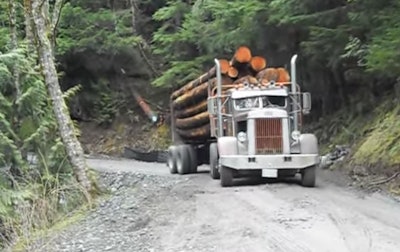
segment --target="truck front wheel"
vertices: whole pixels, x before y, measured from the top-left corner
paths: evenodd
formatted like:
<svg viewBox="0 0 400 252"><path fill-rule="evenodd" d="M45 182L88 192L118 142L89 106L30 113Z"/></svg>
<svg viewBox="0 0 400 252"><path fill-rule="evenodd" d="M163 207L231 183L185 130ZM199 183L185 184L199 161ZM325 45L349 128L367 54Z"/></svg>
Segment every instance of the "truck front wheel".
<svg viewBox="0 0 400 252"><path fill-rule="evenodd" d="M302 170L302 174L301 181L302 186L307 187L315 187L316 177L316 166L313 166L306 168Z"/></svg>
<svg viewBox="0 0 400 252"><path fill-rule="evenodd" d="M188 148L184 145L181 145L177 147L177 153L176 162L177 172L182 175L190 172L190 156Z"/></svg>
<svg viewBox="0 0 400 252"><path fill-rule="evenodd" d="M228 187L233 185L233 170L230 168L223 166L221 168L221 173L220 171L221 177L221 186L224 187Z"/></svg>
<svg viewBox="0 0 400 252"><path fill-rule="evenodd" d="M209 151L210 163L209 161L210 169L210 176L214 179L219 179L220 177L220 175L218 169L218 151L217 144L215 143L211 143L210 146Z"/></svg>

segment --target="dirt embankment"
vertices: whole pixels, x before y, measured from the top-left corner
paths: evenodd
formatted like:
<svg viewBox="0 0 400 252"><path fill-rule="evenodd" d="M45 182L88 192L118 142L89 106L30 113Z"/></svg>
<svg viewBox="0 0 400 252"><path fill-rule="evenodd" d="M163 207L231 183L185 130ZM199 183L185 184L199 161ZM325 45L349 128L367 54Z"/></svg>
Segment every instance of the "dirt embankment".
<svg viewBox="0 0 400 252"><path fill-rule="evenodd" d="M124 152L124 147L133 147L145 150L154 150L167 149L170 142L170 136L168 124L154 125L147 122L147 118L137 116L131 121L124 118L118 119L108 126L100 126L94 122L84 122L80 124L81 135L80 140L86 153L92 155L105 155L117 157L121 157Z"/></svg>

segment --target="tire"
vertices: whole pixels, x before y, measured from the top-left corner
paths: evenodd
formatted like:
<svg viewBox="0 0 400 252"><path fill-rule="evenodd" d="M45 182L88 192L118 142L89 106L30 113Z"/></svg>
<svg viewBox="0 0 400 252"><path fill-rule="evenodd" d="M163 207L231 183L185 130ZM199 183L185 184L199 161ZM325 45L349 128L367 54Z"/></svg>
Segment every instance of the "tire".
<svg viewBox="0 0 400 252"><path fill-rule="evenodd" d="M187 146L183 145L181 145L177 147L177 156L176 160L177 172L182 175L184 174L188 174L190 171L190 161L189 152Z"/></svg>
<svg viewBox="0 0 400 252"><path fill-rule="evenodd" d="M215 143L211 143L210 145L209 152L210 164L209 162L210 170L210 176L214 179L220 179L220 174L218 170L218 151L217 144Z"/></svg>
<svg viewBox="0 0 400 252"><path fill-rule="evenodd" d="M316 166L313 166L306 168L302 171L302 175L301 182L302 186L307 187L315 187L316 179Z"/></svg>
<svg viewBox="0 0 400 252"><path fill-rule="evenodd" d="M223 166L222 165L220 173L221 179L221 186L224 187L229 187L233 185L233 170L230 168Z"/></svg>
<svg viewBox="0 0 400 252"><path fill-rule="evenodd" d="M176 174L177 172L177 166L176 161L178 153L177 152L177 146L171 146L168 148L168 152L167 165L171 174Z"/></svg>
<svg viewBox="0 0 400 252"><path fill-rule="evenodd" d="M192 173L197 173L198 162L197 153L196 149L191 145L185 145L187 146L187 150L189 155L189 172Z"/></svg>

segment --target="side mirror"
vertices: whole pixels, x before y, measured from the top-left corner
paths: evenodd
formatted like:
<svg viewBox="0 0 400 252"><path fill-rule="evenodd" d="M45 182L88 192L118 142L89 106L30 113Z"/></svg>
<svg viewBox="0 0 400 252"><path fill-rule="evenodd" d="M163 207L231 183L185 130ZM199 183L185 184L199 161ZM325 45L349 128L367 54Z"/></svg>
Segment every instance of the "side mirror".
<svg viewBox="0 0 400 252"><path fill-rule="evenodd" d="M307 92L306 92L302 94L302 109L304 114L309 114L311 109L312 102L311 101L311 94Z"/></svg>
<svg viewBox="0 0 400 252"><path fill-rule="evenodd" d="M210 115L215 115L216 113L216 102L215 104L216 99L214 98L208 98L207 102L208 110L208 111Z"/></svg>

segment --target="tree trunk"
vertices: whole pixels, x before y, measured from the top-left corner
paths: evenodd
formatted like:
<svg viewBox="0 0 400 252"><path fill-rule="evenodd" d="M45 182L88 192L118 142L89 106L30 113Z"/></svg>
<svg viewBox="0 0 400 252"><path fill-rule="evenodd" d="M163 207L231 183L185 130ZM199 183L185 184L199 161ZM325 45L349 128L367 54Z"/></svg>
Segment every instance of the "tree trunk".
<svg viewBox="0 0 400 252"><path fill-rule="evenodd" d="M149 47L144 39L144 37L142 40L138 42L138 48L141 55L147 65L148 65L154 76L159 77L160 75L153 65L151 61L147 56L144 46L147 48ZM134 36L139 36L138 32L137 31L137 24L136 20L137 14L137 6L135 0L129 0L131 10L132 14L131 23L132 21L132 32Z"/></svg>
<svg viewBox="0 0 400 252"><path fill-rule="evenodd" d="M48 36L53 35L47 22L48 18L44 9L46 5L41 4L42 0L32 0L32 14L34 25L34 30L37 40L37 47L44 77L52 103L54 112L58 125L59 132L68 155L68 157L73 167L74 173L78 181L87 191L91 191L91 184L87 176L86 171L87 166L82 147L74 132L74 127L65 102L63 98L62 92L60 87L54 60L51 42Z"/></svg>
<svg viewBox="0 0 400 252"><path fill-rule="evenodd" d="M33 31L32 23L31 4L31 0L24 0L24 16L25 22L24 20L25 26L25 39L27 42L27 46L29 54L31 54L35 53L35 49L34 47L35 41Z"/></svg>

